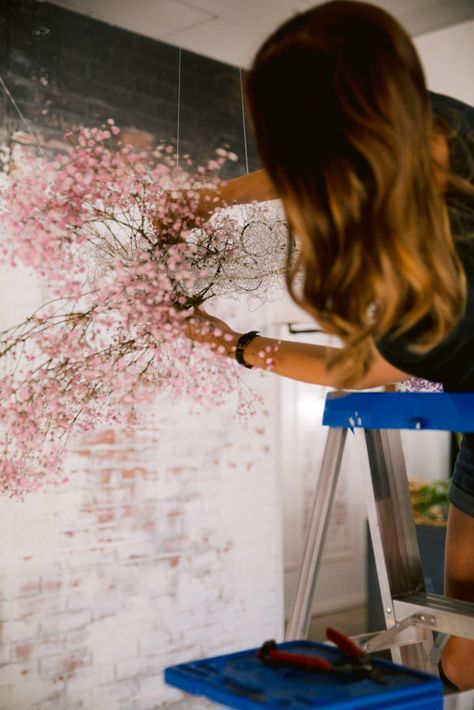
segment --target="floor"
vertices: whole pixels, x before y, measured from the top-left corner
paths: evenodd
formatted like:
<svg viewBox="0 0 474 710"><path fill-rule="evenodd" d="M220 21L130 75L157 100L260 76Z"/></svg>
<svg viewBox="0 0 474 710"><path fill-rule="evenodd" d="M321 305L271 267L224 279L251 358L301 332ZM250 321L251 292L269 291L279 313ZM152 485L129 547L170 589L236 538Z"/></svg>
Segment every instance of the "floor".
<svg viewBox="0 0 474 710"><path fill-rule="evenodd" d="M367 608L364 606L343 610L329 614L314 616L312 617L308 638L315 641L325 641L325 631L327 627L332 627L342 632L348 636L355 636L367 632Z"/></svg>

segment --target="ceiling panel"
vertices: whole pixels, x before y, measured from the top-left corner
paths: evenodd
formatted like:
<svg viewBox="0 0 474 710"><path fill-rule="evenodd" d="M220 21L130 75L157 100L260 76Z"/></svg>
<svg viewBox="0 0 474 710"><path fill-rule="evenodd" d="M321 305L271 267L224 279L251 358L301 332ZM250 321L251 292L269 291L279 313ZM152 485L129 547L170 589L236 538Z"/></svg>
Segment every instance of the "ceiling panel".
<svg viewBox="0 0 474 710"><path fill-rule="evenodd" d="M234 24L261 32L266 35L293 14L306 10L309 6L321 4L312 0L265 0L185 0L189 5L212 13Z"/></svg>
<svg viewBox="0 0 474 710"><path fill-rule="evenodd" d="M191 51L214 58L218 58L226 63L243 67L248 65L259 47L263 42L266 35L245 27L238 26L223 19L216 18L192 27L183 29L163 36L163 40Z"/></svg>
<svg viewBox="0 0 474 710"><path fill-rule="evenodd" d="M470 0L471 4L471 14L457 4L455 0L448 2L437 0L378 0L377 4L393 14L409 31L414 36L434 31L443 27L460 23L474 17L474 0Z"/></svg>
<svg viewBox="0 0 474 710"><path fill-rule="evenodd" d="M193 6L171 0L135 0L131 2L127 0L54 0L53 4L78 12L139 34L158 39L168 33L190 27L213 18L213 14Z"/></svg>
<svg viewBox="0 0 474 710"><path fill-rule="evenodd" d="M233 65L248 66L256 49L264 38L283 21L295 13L319 4L324 0L309 0L132 0L51 0L54 4L86 14L109 23L195 52ZM423 35L441 28L461 23L474 18L474 0L373 0L375 4L389 11L415 36Z"/></svg>
<svg viewBox="0 0 474 710"><path fill-rule="evenodd" d="M465 13L472 19L474 16L474 0L439 0L441 5L443 4L457 9Z"/></svg>

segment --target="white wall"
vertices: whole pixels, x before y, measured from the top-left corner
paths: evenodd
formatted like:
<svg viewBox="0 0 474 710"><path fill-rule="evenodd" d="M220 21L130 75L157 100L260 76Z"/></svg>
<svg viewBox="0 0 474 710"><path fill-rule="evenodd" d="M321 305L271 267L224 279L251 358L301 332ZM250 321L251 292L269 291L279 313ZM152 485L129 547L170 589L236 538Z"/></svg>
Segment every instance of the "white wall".
<svg viewBox="0 0 474 710"><path fill-rule="evenodd" d="M325 400L330 388L280 378L281 424L281 475L284 534L285 610L288 618L292 608L305 540L308 529L328 431L321 423ZM344 451L341 468L329 522L312 610L314 615L362 605L366 597L366 569L365 556L366 540L364 491L358 476L359 456L354 437L348 435ZM332 344L328 337L315 334L297 336L288 334L288 328L281 327L280 338L323 345Z"/></svg>
<svg viewBox="0 0 474 710"><path fill-rule="evenodd" d="M190 415L188 403L157 399L149 408L143 423L130 434L112 425L76 442L67 465L71 481L58 489L30 495L24 503L0 496L0 709L5 710L152 710L200 710L208 705L163 685L162 669L171 664L259 645L267 638L282 638L282 559L276 467L275 426L276 393L274 378L237 368L246 385L261 393L266 406L246 424L236 419L237 397L229 397L223 405ZM23 269L12 274L0 273L0 329L28 315L41 297L41 290ZM231 303L224 306L236 326L252 319L244 305Z"/></svg>
<svg viewBox="0 0 474 710"><path fill-rule="evenodd" d="M474 20L415 38L415 44L420 54L426 72L428 87L433 91L451 96L474 106Z"/></svg>

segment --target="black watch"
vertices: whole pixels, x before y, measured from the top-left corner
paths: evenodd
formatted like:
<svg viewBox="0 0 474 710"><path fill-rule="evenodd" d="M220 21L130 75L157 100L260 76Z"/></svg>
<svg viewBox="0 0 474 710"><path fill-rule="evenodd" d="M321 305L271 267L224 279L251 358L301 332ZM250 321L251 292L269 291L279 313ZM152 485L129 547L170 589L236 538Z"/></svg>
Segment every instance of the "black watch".
<svg viewBox="0 0 474 710"><path fill-rule="evenodd" d="M253 365L248 364L244 359L244 354L246 346L256 337L260 335L259 331L251 331L241 335L237 341L235 354L237 362L247 368L252 369Z"/></svg>

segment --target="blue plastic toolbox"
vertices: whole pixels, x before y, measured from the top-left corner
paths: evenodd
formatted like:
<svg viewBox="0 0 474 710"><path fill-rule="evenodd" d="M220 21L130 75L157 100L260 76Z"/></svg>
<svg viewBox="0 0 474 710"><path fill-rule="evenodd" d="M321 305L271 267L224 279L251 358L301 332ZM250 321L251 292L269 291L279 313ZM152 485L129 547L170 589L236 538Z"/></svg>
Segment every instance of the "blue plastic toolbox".
<svg viewBox="0 0 474 710"><path fill-rule="evenodd" d="M293 669L266 667L256 656L258 648L245 651L173 666L165 669L165 679L167 683L191 694L203 696L224 706L249 710L259 710L263 708L306 710L310 708L326 708L330 710L367 709L383 708L387 710L441 710L443 706L443 687L439 678L411 669L395 665L387 661L374 658L374 663L379 670L400 668L402 672L398 674L388 673L381 682L366 678L348 681L342 677L322 672L308 672ZM342 657L339 649L329 645L305 641L295 641L277 645L279 649L299 654L324 658L333 663Z"/></svg>

